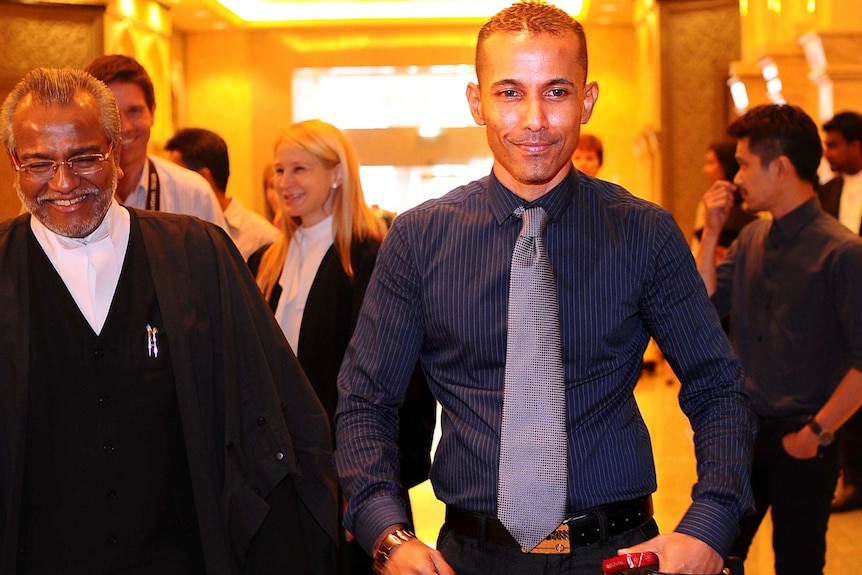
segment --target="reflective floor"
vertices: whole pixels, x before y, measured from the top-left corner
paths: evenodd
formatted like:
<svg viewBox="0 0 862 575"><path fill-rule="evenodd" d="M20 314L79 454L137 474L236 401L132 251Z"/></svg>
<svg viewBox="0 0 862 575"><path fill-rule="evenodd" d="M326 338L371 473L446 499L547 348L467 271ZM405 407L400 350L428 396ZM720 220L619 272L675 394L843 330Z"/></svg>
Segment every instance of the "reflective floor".
<svg viewBox="0 0 862 575"><path fill-rule="evenodd" d="M663 532L672 530L690 503L690 490L695 478L695 468L691 430L677 403L678 383L672 375L667 378L660 368L656 375L643 377L636 390L636 396L650 431L657 463L658 490L654 497L657 521ZM859 553L862 549L862 509L851 512L833 515L830 520L825 575L841 575L858 572ZM435 499L430 484L426 482L411 490L411 498L414 508L417 535L425 542L434 545L444 514L444 505ZM754 542L745 566L747 575L767 575L774 573L771 543L771 523L767 517Z"/></svg>

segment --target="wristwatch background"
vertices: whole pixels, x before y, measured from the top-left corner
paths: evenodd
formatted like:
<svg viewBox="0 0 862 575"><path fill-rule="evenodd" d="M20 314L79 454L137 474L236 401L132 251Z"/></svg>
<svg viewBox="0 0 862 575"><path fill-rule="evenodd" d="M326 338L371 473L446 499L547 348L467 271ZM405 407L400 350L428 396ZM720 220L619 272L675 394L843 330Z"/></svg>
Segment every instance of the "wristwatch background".
<svg viewBox="0 0 862 575"><path fill-rule="evenodd" d="M828 446L835 440L834 434L823 429L821 425L815 420L813 415L807 422L808 427L814 432L818 438L820 446Z"/></svg>
<svg viewBox="0 0 862 575"><path fill-rule="evenodd" d="M373 571L378 575L382 573L385 564L388 560L392 550L399 545L416 538L415 534L410 530L399 528L384 537L374 554Z"/></svg>

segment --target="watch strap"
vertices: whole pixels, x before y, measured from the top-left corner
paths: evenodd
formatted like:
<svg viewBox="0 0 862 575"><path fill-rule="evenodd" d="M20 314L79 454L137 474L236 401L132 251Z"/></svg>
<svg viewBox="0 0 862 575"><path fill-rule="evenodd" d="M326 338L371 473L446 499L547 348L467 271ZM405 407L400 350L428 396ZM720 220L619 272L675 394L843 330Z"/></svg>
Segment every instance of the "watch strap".
<svg viewBox="0 0 862 575"><path fill-rule="evenodd" d="M834 435L830 432L825 431L820 424L816 421L815 416L811 416L807 421L807 425L818 438L820 445L827 446L831 444L834 439Z"/></svg>
<svg viewBox="0 0 862 575"><path fill-rule="evenodd" d="M407 529L399 528L388 534L382 540L374 554L373 565L373 570L375 574L380 575L383 571L385 565L388 560L393 549L401 544L416 538L415 534L411 531Z"/></svg>

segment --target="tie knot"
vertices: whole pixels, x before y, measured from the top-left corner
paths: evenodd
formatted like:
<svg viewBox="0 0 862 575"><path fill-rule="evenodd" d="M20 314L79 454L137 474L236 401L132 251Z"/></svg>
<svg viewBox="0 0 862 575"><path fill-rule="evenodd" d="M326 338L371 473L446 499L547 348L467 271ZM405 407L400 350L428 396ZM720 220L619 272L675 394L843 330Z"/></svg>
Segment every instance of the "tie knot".
<svg viewBox="0 0 862 575"><path fill-rule="evenodd" d="M521 231L519 235L525 237L540 237L543 233L544 228L548 220L548 215L542 207L538 206L527 209L520 207L515 211L515 215L522 218L523 222Z"/></svg>

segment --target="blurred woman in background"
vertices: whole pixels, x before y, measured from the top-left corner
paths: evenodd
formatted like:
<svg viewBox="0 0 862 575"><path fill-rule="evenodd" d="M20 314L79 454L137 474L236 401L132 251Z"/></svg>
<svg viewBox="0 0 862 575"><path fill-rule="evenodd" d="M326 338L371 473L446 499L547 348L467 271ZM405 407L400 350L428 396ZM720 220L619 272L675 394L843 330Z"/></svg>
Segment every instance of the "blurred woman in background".
<svg viewBox="0 0 862 575"><path fill-rule="evenodd" d="M265 200L266 217L275 226L281 228L281 213L280 200L274 184L274 172L272 164L268 163L264 168L262 181Z"/></svg>

